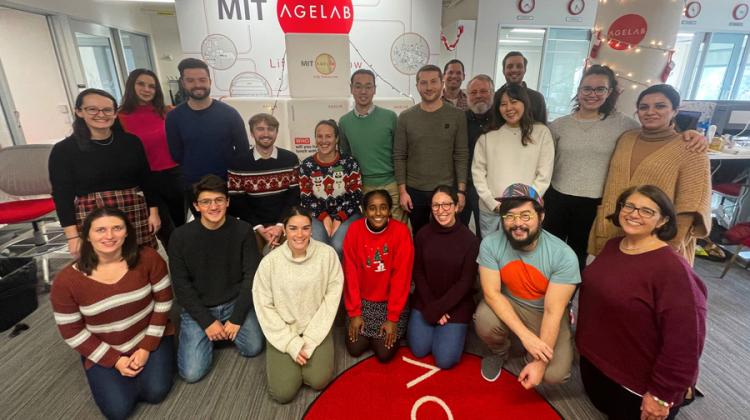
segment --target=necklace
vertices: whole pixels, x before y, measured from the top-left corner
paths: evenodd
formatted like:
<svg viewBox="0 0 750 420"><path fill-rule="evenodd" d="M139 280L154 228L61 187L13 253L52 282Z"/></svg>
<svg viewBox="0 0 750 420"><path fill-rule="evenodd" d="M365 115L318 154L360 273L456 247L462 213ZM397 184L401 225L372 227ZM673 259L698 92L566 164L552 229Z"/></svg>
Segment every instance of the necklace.
<svg viewBox="0 0 750 420"><path fill-rule="evenodd" d="M627 254L636 254L649 251L661 247L661 245L659 242L649 241L646 243L639 246L629 246L625 244L626 239L624 238L619 245L619 249L623 252Z"/></svg>
<svg viewBox="0 0 750 420"><path fill-rule="evenodd" d="M93 140L92 138L93 143L94 143L102 147L107 146L112 144L114 140L114 132L112 132L108 138L104 140Z"/></svg>

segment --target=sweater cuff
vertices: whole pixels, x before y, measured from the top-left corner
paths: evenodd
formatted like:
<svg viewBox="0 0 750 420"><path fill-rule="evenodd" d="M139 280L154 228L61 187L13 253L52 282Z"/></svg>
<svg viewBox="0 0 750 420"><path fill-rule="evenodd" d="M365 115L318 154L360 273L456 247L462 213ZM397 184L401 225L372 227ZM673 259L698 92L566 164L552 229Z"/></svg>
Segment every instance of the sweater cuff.
<svg viewBox="0 0 750 420"><path fill-rule="evenodd" d="M301 336L297 335L289 342L285 351L288 354L296 361L296 359L303 347L304 343L304 339Z"/></svg>
<svg viewBox="0 0 750 420"><path fill-rule="evenodd" d="M647 388L648 392L659 399L668 403L677 405L683 401L687 389L675 392L676 391L651 383Z"/></svg>
<svg viewBox="0 0 750 420"><path fill-rule="evenodd" d="M323 222L323 220L327 217L329 217L329 215L327 211L323 211L325 212L321 212L319 216L316 218L320 221Z"/></svg>
<svg viewBox="0 0 750 420"><path fill-rule="evenodd" d="M391 321L397 324L400 318L401 312L402 311L396 312L389 310L388 311L387 316L387 320Z"/></svg>
<svg viewBox="0 0 750 420"><path fill-rule="evenodd" d="M147 334L144 338L136 347L136 349L139 348L152 352L157 349L161 341L161 337L151 336Z"/></svg>
<svg viewBox="0 0 750 420"><path fill-rule="evenodd" d="M339 211L336 215L336 219L341 220L339 221L344 222L350 217L343 211Z"/></svg>

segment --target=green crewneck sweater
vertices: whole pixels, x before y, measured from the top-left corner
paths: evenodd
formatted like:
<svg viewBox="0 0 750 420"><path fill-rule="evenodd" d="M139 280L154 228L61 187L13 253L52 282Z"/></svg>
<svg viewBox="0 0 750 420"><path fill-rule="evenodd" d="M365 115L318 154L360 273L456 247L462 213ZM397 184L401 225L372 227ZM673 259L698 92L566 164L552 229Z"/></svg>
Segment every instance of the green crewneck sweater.
<svg viewBox="0 0 750 420"><path fill-rule="evenodd" d="M352 155L359 163L364 185L381 186L395 182L392 154L394 133L396 128L397 116L393 111L375 106L371 113L365 116L357 116L354 110L341 117L339 122L341 134L340 139L340 146L342 153Z"/></svg>

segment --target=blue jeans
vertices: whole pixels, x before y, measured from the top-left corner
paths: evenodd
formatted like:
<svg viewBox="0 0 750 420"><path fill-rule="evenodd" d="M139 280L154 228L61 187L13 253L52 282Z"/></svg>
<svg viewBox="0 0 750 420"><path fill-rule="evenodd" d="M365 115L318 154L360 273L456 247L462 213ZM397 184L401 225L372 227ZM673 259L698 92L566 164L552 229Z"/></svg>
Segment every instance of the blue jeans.
<svg viewBox="0 0 750 420"><path fill-rule="evenodd" d="M167 336L162 338L159 347L154 351L150 353L148 360L142 371L135 377L125 377L115 368L108 368L95 364L85 372L94 400L104 416L109 419L125 419L130 415L138 401L145 401L152 404L160 403L170 391L174 381L174 336Z"/></svg>
<svg viewBox="0 0 750 420"><path fill-rule="evenodd" d="M412 308L407 331L408 344L413 354L417 357L424 357L432 352L437 366L442 369L449 369L459 362L463 351L468 324L458 323L448 323L444 325L434 324L428 324L418 310Z"/></svg>
<svg viewBox="0 0 750 420"><path fill-rule="evenodd" d="M179 338L179 345L177 355L177 363L179 374L188 383L196 382L208 373L212 362L213 350L213 342L209 340L204 329L184 310L180 316L181 320ZM259 325L254 309L251 307L248 311L247 315L236 336L234 343L243 357L253 357L259 354L264 348L265 339ZM234 306L234 300L224 304L208 308L212 316L217 320L223 323L229 319L233 312Z"/></svg>
<svg viewBox="0 0 750 420"><path fill-rule="evenodd" d="M351 224L362 217L362 214L357 213L348 218L346 221L341 224L332 237L329 237L322 222L315 218L313 218L312 229L312 237L316 240L332 246L336 251L340 259L342 255L343 243L348 229Z"/></svg>

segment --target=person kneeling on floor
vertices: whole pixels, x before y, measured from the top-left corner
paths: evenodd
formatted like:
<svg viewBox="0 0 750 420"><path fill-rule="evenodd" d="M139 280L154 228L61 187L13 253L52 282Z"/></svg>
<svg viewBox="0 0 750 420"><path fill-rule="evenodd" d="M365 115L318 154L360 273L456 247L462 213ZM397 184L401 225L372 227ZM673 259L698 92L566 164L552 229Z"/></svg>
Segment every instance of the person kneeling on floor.
<svg viewBox="0 0 750 420"><path fill-rule="evenodd" d="M543 200L536 190L526 184L514 184L506 188L499 199L502 229L487 236L481 243L478 260L483 297L474 315L477 336L489 346L492 354L483 358L481 372L486 381L495 381L500 375L511 346L511 335L515 334L521 341L526 351L526 364L519 375L520 382L527 390L543 382L558 383L568 380L574 353L574 344L566 309L580 279L577 258L573 250L562 241L541 228L544 215Z"/></svg>

